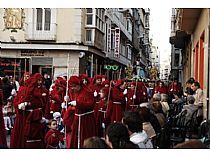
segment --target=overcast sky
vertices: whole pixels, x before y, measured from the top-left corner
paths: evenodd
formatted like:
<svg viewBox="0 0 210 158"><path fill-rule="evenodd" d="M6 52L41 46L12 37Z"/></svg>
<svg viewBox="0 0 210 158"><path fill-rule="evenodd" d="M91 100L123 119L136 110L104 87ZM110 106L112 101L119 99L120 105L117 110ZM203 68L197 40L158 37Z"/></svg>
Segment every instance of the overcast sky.
<svg viewBox="0 0 210 158"><path fill-rule="evenodd" d="M150 38L154 39L153 40L153 45L158 46L158 48L160 52L160 61L161 63L169 58L169 56L171 52L171 46L169 42L170 33L171 25L171 18L172 8L166 7L162 8L158 7L153 7L151 8L150 9Z"/></svg>

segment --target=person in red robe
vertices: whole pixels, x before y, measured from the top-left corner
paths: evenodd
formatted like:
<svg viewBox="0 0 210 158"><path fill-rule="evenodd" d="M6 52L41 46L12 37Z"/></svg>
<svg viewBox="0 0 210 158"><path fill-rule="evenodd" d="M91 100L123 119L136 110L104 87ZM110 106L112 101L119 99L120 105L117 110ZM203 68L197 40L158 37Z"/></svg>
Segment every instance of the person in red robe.
<svg viewBox="0 0 210 158"><path fill-rule="evenodd" d="M25 72L23 76L21 78L19 82L20 86L24 86L26 80L30 78L32 74L29 72Z"/></svg>
<svg viewBox="0 0 210 158"><path fill-rule="evenodd" d="M147 89L146 85L142 82L137 82L137 94L136 92L137 96L137 97L140 103L143 103L148 102L148 98Z"/></svg>
<svg viewBox="0 0 210 158"><path fill-rule="evenodd" d="M6 134L4 122L3 116L2 109L4 105L3 104L3 96L2 83L3 85L1 78L0 79L0 123L1 121L0 126L0 145L5 147L5 148L7 147Z"/></svg>
<svg viewBox="0 0 210 158"><path fill-rule="evenodd" d="M96 124L97 136L102 137L104 136L104 128L106 127L102 127L102 124L105 118L106 114L107 107L108 103L109 88L107 87L105 87L101 89L99 93L100 97L100 98L97 109L96 118Z"/></svg>
<svg viewBox="0 0 210 158"><path fill-rule="evenodd" d="M66 134L66 148L81 148L83 147L83 143L85 139L96 135L95 123L94 112L94 108L95 100L93 94L93 92L88 89L84 87L82 87L81 80L78 76L71 76L69 80L69 93L70 101L68 104L70 105L65 113L63 118L64 124L68 130Z"/></svg>
<svg viewBox="0 0 210 158"><path fill-rule="evenodd" d="M85 74L80 74L79 76L82 81L83 86L89 87L90 86L90 82L87 75Z"/></svg>
<svg viewBox="0 0 210 158"><path fill-rule="evenodd" d="M64 101L64 98L66 90L66 80L60 77L56 79L54 83L55 84L53 89L50 93L50 113L59 112L61 113L62 107L61 109L61 105Z"/></svg>
<svg viewBox="0 0 210 158"><path fill-rule="evenodd" d="M49 130L46 134L45 137L46 148L49 149L57 149L61 147L59 147L59 143L60 141L63 145L64 141L64 137L63 134L59 131L57 129L57 121L55 120L49 120L48 124Z"/></svg>
<svg viewBox="0 0 210 158"><path fill-rule="evenodd" d="M106 124L116 122L120 122L122 120L123 114L125 110L126 102L125 96L127 95L126 82L125 84L124 80L117 80L115 86L112 88L111 93L110 100L108 105L107 114L105 120Z"/></svg>
<svg viewBox="0 0 210 158"><path fill-rule="evenodd" d="M181 87L179 85L177 80L176 80L172 81L173 82L169 85L168 92L170 94L177 94L181 91Z"/></svg>
<svg viewBox="0 0 210 158"><path fill-rule="evenodd" d="M165 84L161 81L160 80L158 84L155 88L154 93L167 94L168 91L166 86L163 85Z"/></svg>
<svg viewBox="0 0 210 158"><path fill-rule="evenodd" d="M23 102L26 95L27 88L28 86L31 82L32 81L30 75L25 75L26 74L31 74L29 73L25 73L24 76L20 79L22 80L20 85L21 85L17 94L14 98L13 100L13 104L15 111L16 116L15 119L13 128L11 134L10 144L10 148L25 148L25 143L24 130L24 126L26 118L25 112L17 107L19 106L18 105Z"/></svg>
<svg viewBox="0 0 210 158"><path fill-rule="evenodd" d="M130 110L135 111L138 107L140 103L140 93L138 93L137 88L138 90L138 85L137 87L135 86L139 84L136 83L138 82L133 82L131 83L130 84L130 89L129 87L127 96L128 100L126 106L126 110L128 111Z"/></svg>
<svg viewBox="0 0 210 158"><path fill-rule="evenodd" d="M43 78L41 74L37 73L30 77L31 81L27 87L26 88L26 93L22 99L20 101L22 102L17 105L18 109L22 112L23 116L23 120L22 124L21 129L23 133L23 148L34 148L36 149L41 148L45 148L44 142L45 128L44 124L46 120L46 118L48 119L50 118L49 97L48 90L42 86L42 80ZM13 134L17 137L17 132ZM13 132L18 131L17 129Z"/></svg>

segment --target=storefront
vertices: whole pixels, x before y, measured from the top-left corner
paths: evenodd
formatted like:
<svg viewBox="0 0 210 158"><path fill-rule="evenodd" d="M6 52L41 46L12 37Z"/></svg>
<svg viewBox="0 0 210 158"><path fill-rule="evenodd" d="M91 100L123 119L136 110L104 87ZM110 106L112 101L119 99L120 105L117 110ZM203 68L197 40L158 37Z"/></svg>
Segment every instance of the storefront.
<svg viewBox="0 0 210 158"><path fill-rule="evenodd" d="M24 73L24 72L29 71L29 65L30 59L28 58L0 58L0 77L7 76L5 75L12 76L16 75L17 79L19 80Z"/></svg>

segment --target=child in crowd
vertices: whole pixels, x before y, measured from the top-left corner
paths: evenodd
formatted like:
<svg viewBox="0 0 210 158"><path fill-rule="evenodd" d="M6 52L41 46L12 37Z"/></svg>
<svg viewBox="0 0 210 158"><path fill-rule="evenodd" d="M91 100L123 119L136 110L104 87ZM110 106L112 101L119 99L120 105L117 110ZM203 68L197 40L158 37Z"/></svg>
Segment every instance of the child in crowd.
<svg viewBox="0 0 210 158"><path fill-rule="evenodd" d="M54 112L53 115L53 119L57 121L58 128L58 132L59 131L62 133L64 133L64 129L63 120L61 117L61 113L59 112Z"/></svg>
<svg viewBox="0 0 210 158"><path fill-rule="evenodd" d="M48 132L46 133L45 138L46 148L49 149L57 149L61 147L59 147L59 143L60 141L63 145L64 143L64 137L62 133L57 130L57 121L53 119L51 120L49 120L48 125L49 129L50 128Z"/></svg>
<svg viewBox="0 0 210 158"><path fill-rule="evenodd" d="M8 107L6 106L1 110L3 111L3 115L5 127L5 128L8 132L11 128L12 129L11 119L10 118L7 114L8 112L7 111Z"/></svg>
<svg viewBox="0 0 210 158"><path fill-rule="evenodd" d="M15 118L14 113L12 107L12 101L11 97L7 99L7 104L4 106L2 110L4 119L5 129L8 131L12 129L14 127L12 127L14 123L14 116Z"/></svg>

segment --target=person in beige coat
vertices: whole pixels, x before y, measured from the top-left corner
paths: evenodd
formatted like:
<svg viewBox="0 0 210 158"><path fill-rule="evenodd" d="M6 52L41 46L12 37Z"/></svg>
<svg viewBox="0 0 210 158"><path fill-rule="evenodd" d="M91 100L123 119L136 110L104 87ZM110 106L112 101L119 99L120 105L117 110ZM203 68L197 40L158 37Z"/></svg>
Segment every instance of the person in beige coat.
<svg viewBox="0 0 210 158"><path fill-rule="evenodd" d="M194 105L197 106L198 106L198 111L197 118L198 116L198 121L200 124L203 118L203 91L200 87L199 81L198 83L197 81L195 82L191 85L191 88L194 92L193 97L194 95L195 100Z"/></svg>

